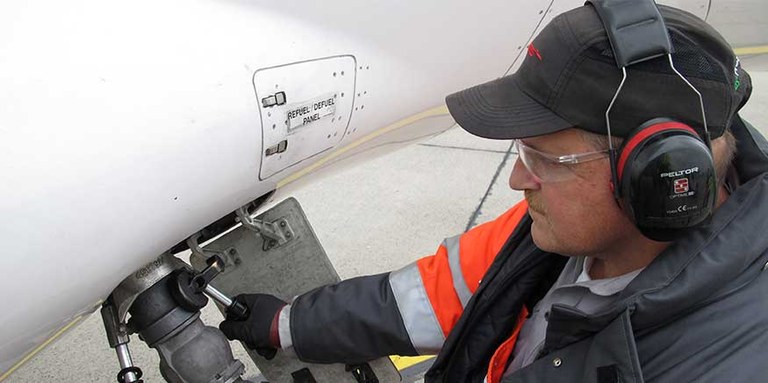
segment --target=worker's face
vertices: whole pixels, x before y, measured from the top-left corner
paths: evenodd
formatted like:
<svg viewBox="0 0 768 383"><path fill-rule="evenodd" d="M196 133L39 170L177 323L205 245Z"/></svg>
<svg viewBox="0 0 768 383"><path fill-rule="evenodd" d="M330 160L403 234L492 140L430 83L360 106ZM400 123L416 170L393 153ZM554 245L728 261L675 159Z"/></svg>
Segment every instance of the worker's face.
<svg viewBox="0 0 768 383"><path fill-rule="evenodd" d="M536 245L543 250L571 256L592 256L605 253L618 246L626 235L637 235L637 231L615 202L610 185L611 179L610 164L606 153L595 153L597 149L585 140L582 134L574 128L550 134L521 140L518 149L521 153L516 161L509 182L511 188L524 192L533 221L532 236ZM546 160L572 154L585 159L576 164L565 164ZM584 153L593 153L583 156L578 155Z"/></svg>

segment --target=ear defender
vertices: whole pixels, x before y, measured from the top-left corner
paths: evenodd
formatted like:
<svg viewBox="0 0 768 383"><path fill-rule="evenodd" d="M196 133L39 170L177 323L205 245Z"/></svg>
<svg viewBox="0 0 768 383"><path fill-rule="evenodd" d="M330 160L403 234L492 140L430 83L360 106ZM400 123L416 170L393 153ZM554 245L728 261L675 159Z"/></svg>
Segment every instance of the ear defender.
<svg viewBox="0 0 768 383"><path fill-rule="evenodd" d="M619 204L630 219L646 237L658 241L669 241L678 238L690 229L707 223L714 209L717 195L717 185L712 154L710 149L693 128L683 123L663 118L657 118L647 122L636 129L627 137L619 152L616 172Z"/></svg>
<svg viewBox="0 0 768 383"><path fill-rule="evenodd" d="M702 136L689 126L680 122L664 118L656 118L643 124L628 135L617 156L612 144L609 148L614 195L624 211L644 236L653 240L668 241L679 238L692 228L705 224L713 212L717 194L717 184L703 99L701 93L675 68L672 56L672 44L663 18L654 0L625 1L621 0L587 0L595 9L605 29L616 63L622 74L622 79L605 113L606 130L610 145L612 135L610 113L627 79L627 67L649 60L666 56L670 68L677 76L697 97L701 113Z"/></svg>

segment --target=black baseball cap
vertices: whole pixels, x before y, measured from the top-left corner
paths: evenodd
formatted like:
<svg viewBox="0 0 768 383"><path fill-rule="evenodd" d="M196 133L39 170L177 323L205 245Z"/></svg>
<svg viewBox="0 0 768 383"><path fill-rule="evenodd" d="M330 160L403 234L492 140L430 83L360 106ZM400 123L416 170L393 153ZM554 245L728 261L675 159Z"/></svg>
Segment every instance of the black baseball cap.
<svg viewBox="0 0 768 383"><path fill-rule="evenodd" d="M528 47L526 57L516 73L449 95L446 100L449 111L460 126L474 135L495 139L514 139L542 135L576 127L599 134L606 134L605 112L619 85L622 75L616 63L607 35L595 9L590 4L558 15L538 35ZM730 124L736 113L748 100L752 87L749 75L742 68L731 47L717 31L696 16L679 9L658 5L674 49L672 56L676 69L702 93L709 132L712 138L719 137ZM633 129L654 118L667 117L688 124L700 133L704 132L698 96L670 69L668 57L662 56L627 67L627 80L610 113L612 135L626 137Z"/></svg>

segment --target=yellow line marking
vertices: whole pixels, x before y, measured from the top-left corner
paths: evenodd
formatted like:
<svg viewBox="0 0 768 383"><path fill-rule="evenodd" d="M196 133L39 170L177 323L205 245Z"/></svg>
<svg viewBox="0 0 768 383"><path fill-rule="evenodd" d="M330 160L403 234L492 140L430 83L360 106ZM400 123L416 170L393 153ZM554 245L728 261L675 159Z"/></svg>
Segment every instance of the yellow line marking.
<svg viewBox="0 0 768 383"><path fill-rule="evenodd" d="M405 126L426 118L446 115L449 113L446 106L442 105L422 112L396 122L390 125L375 131L363 137L358 140L335 151L304 169L287 177L279 182L277 187L280 188L304 176L321 167L330 161L355 148L382 135L401 128Z"/></svg>
<svg viewBox="0 0 768 383"><path fill-rule="evenodd" d="M414 357L402 356L389 356L398 371L401 371L407 368L415 365L435 357L434 355L430 355L426 356L418 356Z"/></svg>
<svg viewBox="0 0 768 383"><path fill-rule="evenodd" d="M4 380L20 367L28 361L44 348L46 347L64 333L80 322L81 320L89 314L84 314L79 316L74 319L69 323L56 332L53 336L49 337L46 341L39 345L34 349L7 371L0 376L0 383Z"/></svg>
<svg viewBox="0 0 768 383"><path fill-rule="evenodd" d="M756 46L746 47L734 48L734 53L737 55L755 55L768 53L768 45L763 45L761 46Z"/></svg>

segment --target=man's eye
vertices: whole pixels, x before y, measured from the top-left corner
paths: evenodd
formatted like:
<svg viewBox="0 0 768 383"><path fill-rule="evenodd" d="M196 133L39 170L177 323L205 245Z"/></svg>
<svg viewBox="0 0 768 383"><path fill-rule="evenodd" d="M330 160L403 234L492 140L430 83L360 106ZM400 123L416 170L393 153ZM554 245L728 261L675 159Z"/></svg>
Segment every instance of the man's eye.
<svg viewBox="0 0 768 383"><path fill-rule="evenodd" d="M561 164L560 164L548 159L542 159L541 164L542 167L546 169L555 169L561 167Z"/></svg>

